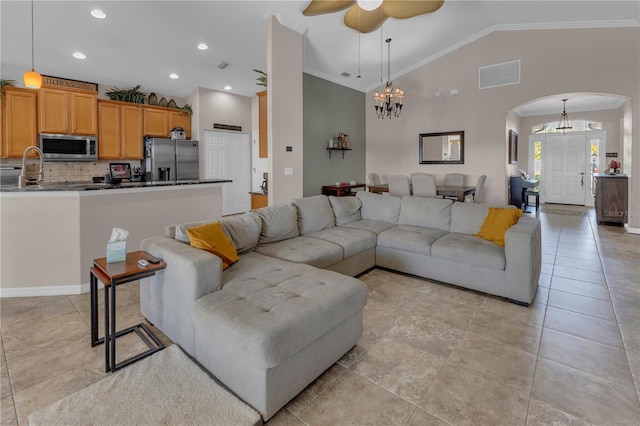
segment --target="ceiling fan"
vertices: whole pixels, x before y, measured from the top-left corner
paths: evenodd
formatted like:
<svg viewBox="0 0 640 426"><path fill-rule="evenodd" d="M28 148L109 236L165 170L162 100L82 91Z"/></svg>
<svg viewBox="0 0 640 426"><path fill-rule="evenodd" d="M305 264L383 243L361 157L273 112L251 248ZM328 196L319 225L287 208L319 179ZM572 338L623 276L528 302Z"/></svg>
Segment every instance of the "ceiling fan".
<svg viewBox="0 0 640 426"><path fill-rule="evenodd" d="M436 11L443 5L444 0L331 0L312 0L310 4L302 11L303 15L310 16L336 12L349 8L344 18L345 25L362 33L368 33L377 29L389 17L400 19L404 19Z"/></svg>

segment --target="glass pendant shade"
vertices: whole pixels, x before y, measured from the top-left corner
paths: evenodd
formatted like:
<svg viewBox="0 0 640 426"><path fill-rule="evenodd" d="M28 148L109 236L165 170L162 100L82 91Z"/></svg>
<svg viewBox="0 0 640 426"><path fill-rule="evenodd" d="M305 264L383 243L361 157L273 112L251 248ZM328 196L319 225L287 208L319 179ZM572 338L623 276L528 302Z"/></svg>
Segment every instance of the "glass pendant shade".
<svg viewBox="0 0 640 426"><path fill-rule="evenodd" d="M33 69L31 71L25 72L23 77L25 86L28 88L39 89L42 85L42 76Z"/></svg>

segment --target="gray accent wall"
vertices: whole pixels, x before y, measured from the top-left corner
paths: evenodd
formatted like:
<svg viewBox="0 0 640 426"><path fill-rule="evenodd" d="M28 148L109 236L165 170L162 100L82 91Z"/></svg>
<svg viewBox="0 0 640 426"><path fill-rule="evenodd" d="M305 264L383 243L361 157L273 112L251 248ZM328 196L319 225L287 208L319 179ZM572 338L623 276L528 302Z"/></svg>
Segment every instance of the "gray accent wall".
<svg viewBox="0 0 640 426"><path fill-rule="evenodd" d="M339 181L344 182L355 181L359 183L366 183L366 169L365 158L366 150L365 93L342 86L305 73L303 78L303 197L321 194L321 186ZM351 151L344 151L344 160L342 157L343 151L331 151L331 159L329 159L328 142L339 132L348 134Z"/></svg>

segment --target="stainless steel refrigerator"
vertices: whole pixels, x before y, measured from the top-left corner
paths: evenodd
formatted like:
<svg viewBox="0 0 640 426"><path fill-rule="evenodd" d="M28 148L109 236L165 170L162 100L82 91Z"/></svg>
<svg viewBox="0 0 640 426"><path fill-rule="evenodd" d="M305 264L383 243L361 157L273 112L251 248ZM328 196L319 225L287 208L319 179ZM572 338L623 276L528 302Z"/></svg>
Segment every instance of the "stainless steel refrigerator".
<svg viewBox="0 0 640 426"><path fill-rule="evenodd" d="M151 182L172 181L186 181L199 179L199 141L180 139L156 138L145 138L144 143L144 149L143 174L145 181Z"/></svg>

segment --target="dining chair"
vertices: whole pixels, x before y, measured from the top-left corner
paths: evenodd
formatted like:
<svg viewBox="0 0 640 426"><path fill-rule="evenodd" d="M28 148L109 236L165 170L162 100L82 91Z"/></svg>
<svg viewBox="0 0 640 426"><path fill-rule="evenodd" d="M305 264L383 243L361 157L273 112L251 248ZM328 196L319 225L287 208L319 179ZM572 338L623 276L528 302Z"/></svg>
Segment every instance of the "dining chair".
<svg viewBox="0 0 640 426"><path fill-rule="evenodd" d="M410 176L410 180L412 184L415 177L420 176L433 176L427 173L421 172L415 172L417 173L412 173Z"/></svg>
<svg viewBox="0 0 640 426"><path fill-rule="evenodd" d="M473 197L473 202L476 203L482 203L484 198L484 192L485 184L487 176L485 175L481 175L478 179L476 186L475 193Z"/></svg>
<svg viewBox="0 0 640 426"><path fill-rule="evenodd" d="M434 177L428 174L416 174L412 176L412 191L414 196L425 197L429 197L433 198L437 197L437 193L435 179Z"/></svg>
<svg viewBox="0 0 640 426"><path fill-rule="evenodd" d="M445 174L444 184L447 186L463 186L464 184L464 174L458 173L447 173L449 174Z"/></svg>
<svg viewBox="0 0 640 426"><path fill-rule="evenodd" d="M390 175L388 178L389 191L389 195L399 197L406 195L410 195L411 192L410 189L409 177L405 175Z"/></svg>
<svg viewBox="0 0 640 426"><path fill-rule="evenodd" d="M370 185L381 185L381 181L380 176L378 173L373 172L368 174L369 184Z"/></svg>

